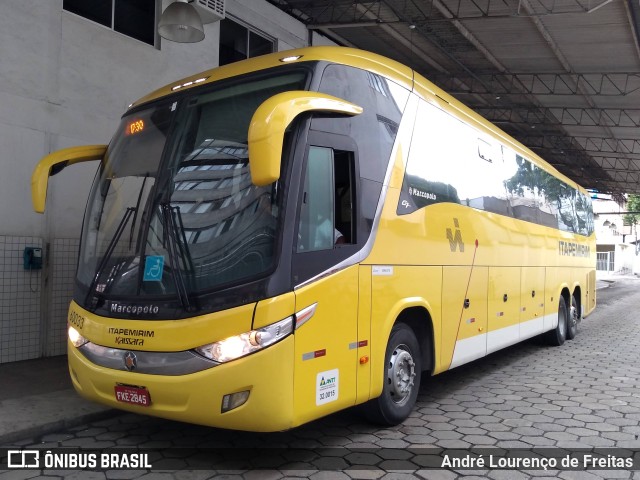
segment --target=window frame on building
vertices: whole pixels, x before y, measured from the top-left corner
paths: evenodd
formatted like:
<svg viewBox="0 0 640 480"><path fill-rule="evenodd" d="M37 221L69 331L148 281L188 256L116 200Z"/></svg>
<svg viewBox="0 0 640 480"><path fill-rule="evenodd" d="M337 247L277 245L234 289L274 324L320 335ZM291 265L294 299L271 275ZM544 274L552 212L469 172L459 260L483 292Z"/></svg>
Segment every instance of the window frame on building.
<svg viewBox="0 0 640 480"><path fill-rule="evenodd" d="M128 23L118 25L122 18L130 18L130 14L120 12L123 7L134 7L139 4L141 0L108 0L100 2L105 7L108 7L107 2L110 4L110 12L104 7L102 13L95 5L91 5L92 1L82 0L63 0L63 9L64 11L81 17L103 26L113 31L154 47L159 47L158 35L156 29L159 18L159 2L156 0L146 0L149 4L146 9L152 11L152 18L146 20L145 32L140 29L136 32L126 27L133 25L137 27L139 24L139 19L132 23ZM149 12L141 11L142 15L151 13Z"/></svg>
<svg viewBox="0 0 640 480"><path fill-rule="evenodd" d="M234 17L227 15L226 18L220 21L219 52L219 66L225 65L249 58L278 51L277 46L277 39ZM244 45L244 53L234 48L227 51L230 53L241 53L244 55L237 55L232 59L230 54L225 58L223 38L225 28L232 25L237 30L244 30L245 34ZM252 36L258 38L271 44L271 51L257 52L251 52L252 47L251 42Z"/></svg>

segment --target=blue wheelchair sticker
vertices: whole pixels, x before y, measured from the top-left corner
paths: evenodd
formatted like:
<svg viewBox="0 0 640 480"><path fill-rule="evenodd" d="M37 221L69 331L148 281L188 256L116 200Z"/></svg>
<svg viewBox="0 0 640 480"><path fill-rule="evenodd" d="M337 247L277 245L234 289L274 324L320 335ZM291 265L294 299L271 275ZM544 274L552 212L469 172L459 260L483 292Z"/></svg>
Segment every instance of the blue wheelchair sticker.
<svg viewBox="0 0 640 480"><path fill-rule="evenodd" d="M145 263L143 279L145 281L161 281L163 276L164 256L146 256Z"/></svg>

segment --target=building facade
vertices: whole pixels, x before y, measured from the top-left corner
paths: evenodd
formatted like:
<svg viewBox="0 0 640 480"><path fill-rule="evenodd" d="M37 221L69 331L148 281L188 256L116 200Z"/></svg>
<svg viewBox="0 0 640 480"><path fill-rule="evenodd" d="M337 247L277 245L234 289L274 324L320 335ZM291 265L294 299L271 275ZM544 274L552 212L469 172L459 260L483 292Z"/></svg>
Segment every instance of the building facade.
<svg viewBox="0 0 640 480"><path fill-rule="evenodd" d="M135 12L134 22L128 8L139 8L140 0L111 0L111 11L98 16L90 0L4 0L0 26L0 189L0 363L64 354L66 350L66 314L73 287L82 217L89 189L97 168L96 162L75 165L50 179L46 211L44 215L33 213L30 191L31 172L39 159L50 152L69 146L108 143L128 104L154 89L188 75L249 55L331 42L315 34L311 36L304 25L262 0L225 0L226 20L205 24L205 39L199 43L182 44L166 41L157 35L155 27L169 0L147 0L145 10ZM26 247L42 248L42 268L25 267L24 253ZM141 34L138 26L147 25Z"/></svg>

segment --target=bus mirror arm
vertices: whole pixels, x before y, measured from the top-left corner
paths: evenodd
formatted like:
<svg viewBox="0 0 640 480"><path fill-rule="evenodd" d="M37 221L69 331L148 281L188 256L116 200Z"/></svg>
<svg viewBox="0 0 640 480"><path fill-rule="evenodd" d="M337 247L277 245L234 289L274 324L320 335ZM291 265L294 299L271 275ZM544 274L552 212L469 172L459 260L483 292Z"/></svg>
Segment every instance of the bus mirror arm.
<svg viewBox="0 0 640 480"><path fill-rule="evenodd" d="M96 160L102 160L107 149L107 145L90 145L88 146L81 146L62 149L51 153L40 160L33 171L31 181L31 189L33 208L38 213L44 213L45 208L48 183L48 178L58 173L68 166L77 163Z"/></svg>
<svg viewBox="0 0 640 480"><path fill-rule="evenodd" d="M249 166L252 183L257 186L264 186L275 182L280 177L280 166L285 130L300 113L312 111L352 116L362 114L363 108L347 101L333 96L317 92L303 91L290 91L274 95L262 103L254 113L249 127L248 136Z"/></svg>

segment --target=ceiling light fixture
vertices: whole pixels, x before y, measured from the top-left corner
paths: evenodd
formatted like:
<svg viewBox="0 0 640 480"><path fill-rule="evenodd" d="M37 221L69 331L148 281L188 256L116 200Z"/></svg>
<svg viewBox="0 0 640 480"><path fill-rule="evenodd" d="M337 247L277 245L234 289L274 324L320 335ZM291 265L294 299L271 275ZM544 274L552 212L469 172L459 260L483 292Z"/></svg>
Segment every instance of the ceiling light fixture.
<svg viewBox="0 0 640 480"><path fill-rule="evenodd" d="M205 36L202 21L198 13L188 0L176 0L167 7L162 14L158 26L158 33L164 38L168 40L180 43L194 43L203 40Z"/></svg>

